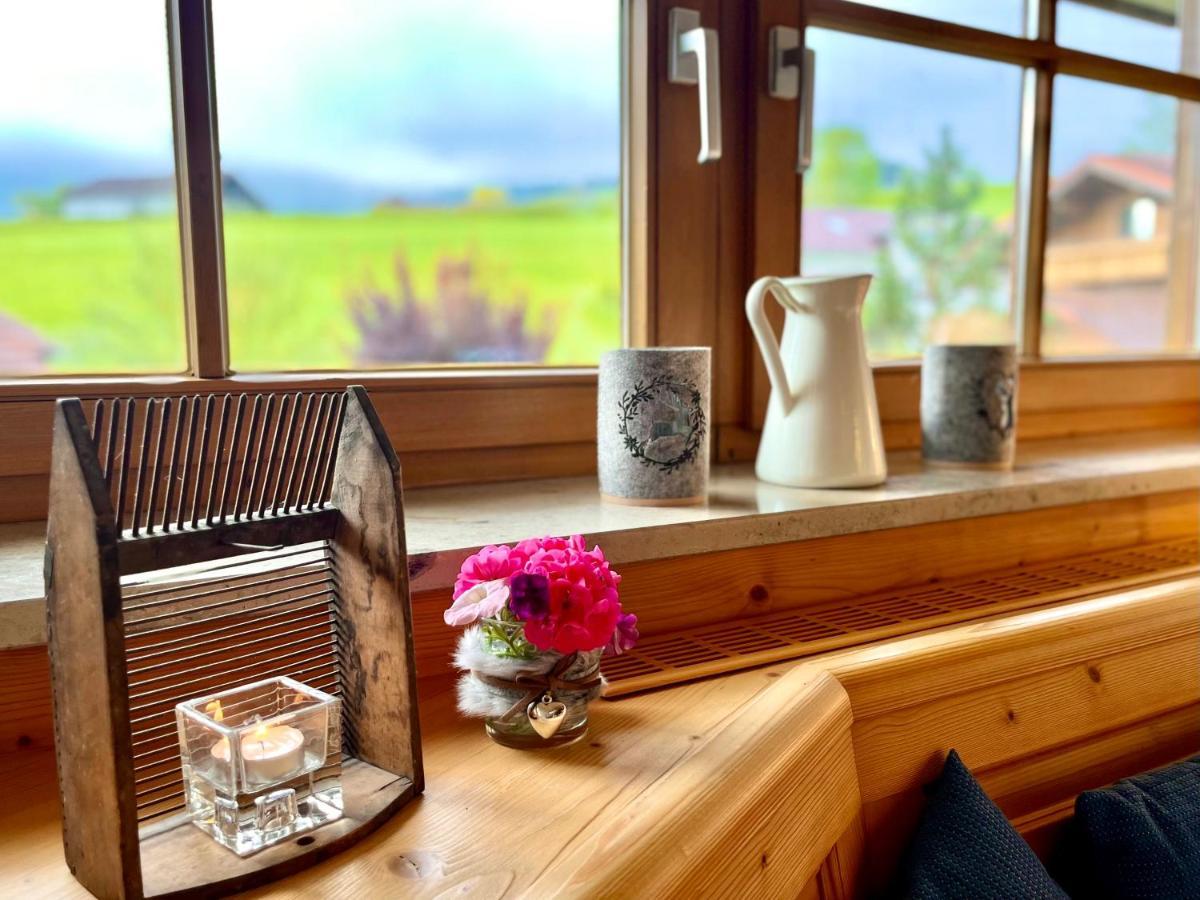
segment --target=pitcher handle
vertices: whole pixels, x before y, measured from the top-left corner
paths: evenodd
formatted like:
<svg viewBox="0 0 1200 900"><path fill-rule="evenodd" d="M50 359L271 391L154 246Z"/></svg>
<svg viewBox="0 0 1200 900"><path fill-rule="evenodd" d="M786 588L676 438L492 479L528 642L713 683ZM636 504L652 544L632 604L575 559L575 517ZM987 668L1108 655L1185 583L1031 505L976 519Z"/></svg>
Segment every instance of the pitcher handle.
<svg viewBox="0 0 1200 900"><path fill-rule="evenodd" d="M792 308L787 301L790 295L785 285L777 277L767 276L756 281L749 290L746 299L746 315L762 354L773 391L779 399L785 413L791 410L795 402L786 374L777 337L767 318L764 306L765 297L769 291L786 311Z"/></svg>

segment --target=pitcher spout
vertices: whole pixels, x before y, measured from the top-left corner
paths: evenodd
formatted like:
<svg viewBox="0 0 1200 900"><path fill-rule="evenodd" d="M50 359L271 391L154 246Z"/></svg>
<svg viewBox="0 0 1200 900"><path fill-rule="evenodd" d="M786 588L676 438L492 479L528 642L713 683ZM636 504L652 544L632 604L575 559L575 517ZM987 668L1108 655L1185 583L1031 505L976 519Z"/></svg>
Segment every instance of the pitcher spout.
<svg viewBox="0 0 1200 900"><path fill-rule="evenodd" d="M873 277L869 272L843 275L802 276L783 280L789 290L800 303L817 308L830 305L861 305L865 298Z"/></svg>

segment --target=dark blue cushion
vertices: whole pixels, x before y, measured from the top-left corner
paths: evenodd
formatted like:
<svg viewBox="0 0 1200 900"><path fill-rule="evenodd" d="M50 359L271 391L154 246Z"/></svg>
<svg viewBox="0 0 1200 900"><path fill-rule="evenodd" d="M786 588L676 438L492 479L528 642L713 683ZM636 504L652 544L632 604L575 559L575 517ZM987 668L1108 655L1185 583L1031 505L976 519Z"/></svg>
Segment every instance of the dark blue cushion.
<svg viewBox="0 0 1200 900"><path fill-rule="evenodd" d="M980 786L954 750L950 750L939 778L927 790L928 802L901 869L897 896L927 900L1022 900L1036 898L1066 898L1065 892L1052 880L1038 858Z"/></svg>
<svg viewBox="0 0 1200 900"><path fill-rule="evenodd" d="M1079 794L1075 809L1076 867L1087 875L1082 894L1116 898L1165 900L1200 897L1200 756L1169 767L1122 780L1109 787Z"/></svg>

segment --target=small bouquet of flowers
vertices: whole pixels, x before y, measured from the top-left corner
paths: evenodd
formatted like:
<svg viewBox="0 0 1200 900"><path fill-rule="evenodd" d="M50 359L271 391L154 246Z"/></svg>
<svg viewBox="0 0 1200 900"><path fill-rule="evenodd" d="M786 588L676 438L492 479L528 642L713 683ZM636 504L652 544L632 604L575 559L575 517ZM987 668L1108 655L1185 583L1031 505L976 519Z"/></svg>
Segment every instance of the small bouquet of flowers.
<svg viewBox="0 0 1200 900"><path fill-rule="evenodd" d="M636 616L622 611L618 591L620 576L614 572L598 546L588 550L580 534L569 538L547 537L522 541L513 546L487 546L464 561L455 584L453 604L443 614L447 625L466 628L457 645L456 664L463 673L458 686L458 706L465 715L484 718L488 733L500 744L521 748L561 745L580 739L587 730L587 704L600 695L603 684L599 663L603 654L619 654L633 647L637 640Z"/></svg>

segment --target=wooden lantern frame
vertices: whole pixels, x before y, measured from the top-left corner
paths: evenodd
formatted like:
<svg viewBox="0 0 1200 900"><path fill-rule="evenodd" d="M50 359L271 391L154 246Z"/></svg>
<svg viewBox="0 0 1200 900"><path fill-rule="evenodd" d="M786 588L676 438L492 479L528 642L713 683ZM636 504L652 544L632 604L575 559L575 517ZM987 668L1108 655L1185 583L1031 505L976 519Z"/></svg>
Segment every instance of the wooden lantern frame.
<svg viewBox="0 0 1200 900"><path fill-rule="evenodd" d="M204 395L177 400L173 433L171 401L99 401L89 423L79 399L58 400L54 419L50 503L45 570L57 757L66 860L75 877L97 897L130 898L222 895L269 881L327 858L370 832L424 789L399 462L364 389L353 385L343 393ZM215 670L199 695L223 686L211 681L237 672L236 684L292 669L265 673L253 649L231 668L202 654L229 650L211 634L239 629L240 618L259 611L242 599L224 600L219 615L193 597L214 592L196 591L151 601L185 617L172 639L153 646L158 669L173 672L139 695L138 670L129 668L130 628L121 577L216 561L282 551L317 542L329 567L328 646L321 650L343 700L343 727L349 741L342 779L345 810L340 820L240 859L185 820L167 726L158 725L162 766L173 782L172 813L149 828L133 728L152 693L155 716L171 710L203 670ZM285 634L294 616L274 598L270 617ZM242 648L271 641L270 634L240 643ZM291 577L286 566L271 577ZM252 405L248 430L241 427ZM200 502L207 481L208 503Z"/></svg>

